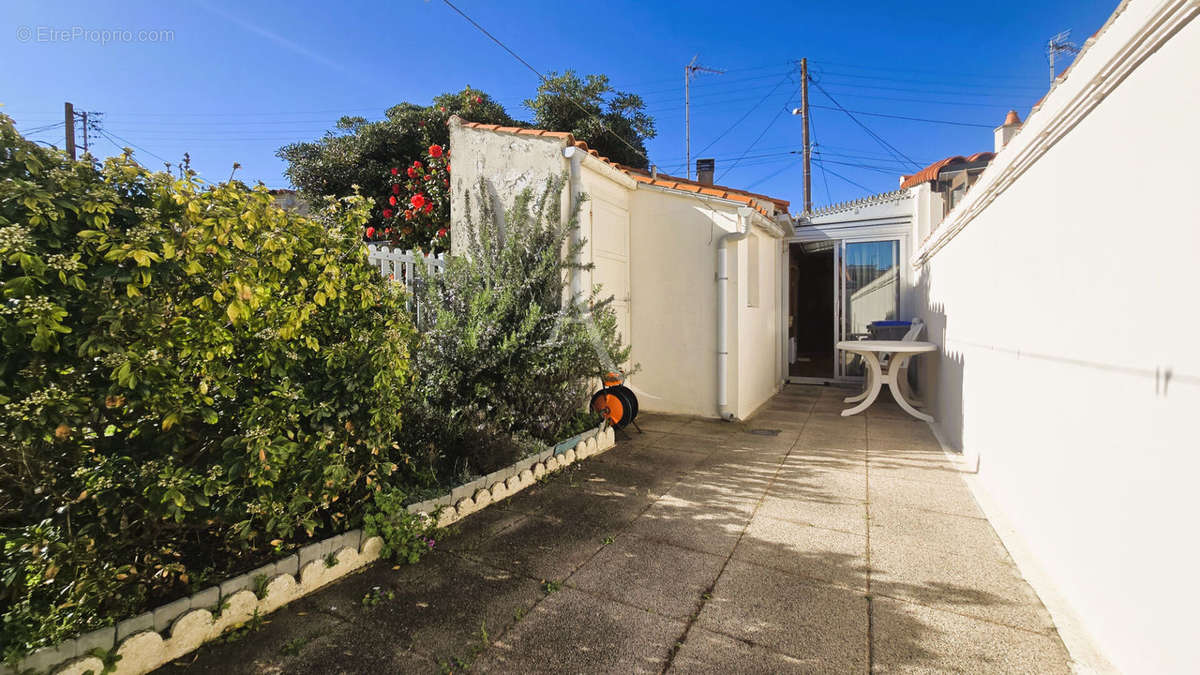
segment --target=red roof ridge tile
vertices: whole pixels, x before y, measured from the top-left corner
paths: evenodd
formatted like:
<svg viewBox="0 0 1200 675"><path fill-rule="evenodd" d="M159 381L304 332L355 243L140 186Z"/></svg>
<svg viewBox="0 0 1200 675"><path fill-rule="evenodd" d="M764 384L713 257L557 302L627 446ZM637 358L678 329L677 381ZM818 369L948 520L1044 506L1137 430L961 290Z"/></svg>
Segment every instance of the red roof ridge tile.
<svg viewBox="0 0 1200 675"><path fill-rule="evenodd" d="M764 216L770 217L771 213L755 202L759 200L769 202L779 211L786 213L790 204L789 201L743 190L716 185L708 186L692 180L663 174L653 175L649 171L620 164L600 155L598 151L589 147L585 141L575 139L572 133L484 123L470 122L458 117L459 123L465 127L502 133L566 139L567 144L579 148L633 179L639 182L695 194L704 194L751 205Z"/></svg>

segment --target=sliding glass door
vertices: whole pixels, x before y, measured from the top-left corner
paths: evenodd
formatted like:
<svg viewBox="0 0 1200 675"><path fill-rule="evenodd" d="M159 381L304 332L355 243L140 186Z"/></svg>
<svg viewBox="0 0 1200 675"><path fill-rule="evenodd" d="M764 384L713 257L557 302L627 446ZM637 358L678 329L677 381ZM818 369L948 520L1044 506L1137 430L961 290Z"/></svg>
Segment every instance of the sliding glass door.
<svg viewBox="0 0 1200 675"><path fill-rule="evenodd" d="M852 340L869 339L871 322L899 319L901 282L899 261L900 253L900 240L842 240L838 268L838 295L837 310L839 315L838 328L840 340ZM837 377L862 377L864 373L861 357L847 352L839 352Z"/></svg>

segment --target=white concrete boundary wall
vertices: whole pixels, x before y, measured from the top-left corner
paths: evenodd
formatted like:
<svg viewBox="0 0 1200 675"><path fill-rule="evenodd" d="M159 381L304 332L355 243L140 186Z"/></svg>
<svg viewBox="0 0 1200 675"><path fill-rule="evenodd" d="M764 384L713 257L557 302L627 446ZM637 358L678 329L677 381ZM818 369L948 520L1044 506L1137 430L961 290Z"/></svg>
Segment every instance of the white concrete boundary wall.
<svg viewBox="0 0 1200 675"><path fill-rule="evenodd" d="M955 211L933 232L916 256L920 313L943 353L922 365L921 391L934 408L939 435L978 471L974 480L1007 520L1041 573L1043 593L1075 656L1084 668L1115 668L1130 672L1194 672L1199 593L1188 572L1197 556L1194 491L1200 468L1200 212L1197 202L1200 102L1195 70L1200 62L1200 25L1196 1L1131 0L1122 6Z"/></svg>

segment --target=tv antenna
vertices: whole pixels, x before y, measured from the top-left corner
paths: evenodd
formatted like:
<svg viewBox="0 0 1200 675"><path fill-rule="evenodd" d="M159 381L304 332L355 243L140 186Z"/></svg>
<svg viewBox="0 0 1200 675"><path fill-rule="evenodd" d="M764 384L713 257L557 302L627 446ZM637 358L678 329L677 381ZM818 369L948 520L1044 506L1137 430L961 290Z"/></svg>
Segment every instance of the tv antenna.
<svg viewBox="0 0 1200 675"><path fill-rule="evenodd" d="M1055 61L1058 54L1066 54L1075 55L1081 50L1076 44L1070 41L1070 29L1061 32L1050 39L1047 45L1046 50L1049 61L1050 75L1050 84L1053 86L1057 76Z"/></svg>
<svg viewBox="0 0 1200 675"><path fill-rule="evenodd" d="M697 64L698 55L695 55L689 64L685 65L685 150L686 176L690 181L691 175L690 144L690 80L699 73L723 74L727 71L705 67Z"/></svg>

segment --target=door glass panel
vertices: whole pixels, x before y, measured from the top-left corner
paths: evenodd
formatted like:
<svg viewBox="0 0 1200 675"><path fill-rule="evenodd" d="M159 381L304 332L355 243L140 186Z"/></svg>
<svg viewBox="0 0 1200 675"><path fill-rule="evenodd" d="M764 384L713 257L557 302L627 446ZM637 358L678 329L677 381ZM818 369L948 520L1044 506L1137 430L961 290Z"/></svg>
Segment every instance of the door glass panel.
<svg viewBox="0 0 1200 675"><path fill-rule="evenodd" d="M842 268L843 314L842 339L849 340L868 339L870 323L877 321L897 319L899 304L899 240L855 242L845 244ZM841 351L843 359L843 375L855 377L864 375L861 356Z"/></svg>

